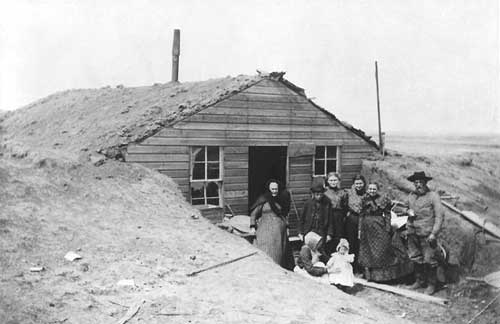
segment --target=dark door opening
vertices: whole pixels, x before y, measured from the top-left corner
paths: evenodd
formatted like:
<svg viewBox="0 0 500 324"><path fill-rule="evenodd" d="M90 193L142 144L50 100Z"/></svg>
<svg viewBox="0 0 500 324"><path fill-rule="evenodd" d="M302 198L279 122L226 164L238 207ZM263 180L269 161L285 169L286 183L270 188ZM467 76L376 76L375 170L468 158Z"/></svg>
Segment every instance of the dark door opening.
<svg viewBox="0 0 500 324"><path fill-rule="evenodd" d="M270 179L275 179L279 181L284 185L286 184L287 151L287 146L256 146L254 147L249 147L249 153L248 190L249 208L264 191L266 182Z"/></svg>

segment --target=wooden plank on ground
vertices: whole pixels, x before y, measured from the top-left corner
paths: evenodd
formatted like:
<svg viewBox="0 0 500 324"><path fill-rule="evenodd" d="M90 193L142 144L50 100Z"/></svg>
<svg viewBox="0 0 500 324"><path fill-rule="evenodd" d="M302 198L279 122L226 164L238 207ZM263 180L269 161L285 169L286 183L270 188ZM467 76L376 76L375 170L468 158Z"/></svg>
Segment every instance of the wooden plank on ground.
<svg viewBox="0 0 500 324"><path fill-rule="evenodd" d="M441 200L442 204L451 210L457 213L475 225L484 230L495 237L500 238L500 229L492 223L485 219L485 218L478 215L471 211L462 211L445 201Z"/></svg>
<svg viewBox="0 0 500 324"><path fill-rule="evenodd" d="M124 317L117 322L119 324L124 324L128 322L132 317L136 315L142 306L145 302L145 300L142 300L129 308Z"/></svg>
<svg viewBox="0 0 500 324"><path fill-rule="evenodd" d="M353 281L357 284L360 284L364 286L384 291L393 293L399 295L412 299L424 302L432 303L444 306L450 302L446 299L428 295L411 290L401 288L383 284L378 283L370 282L364 279L355 277Z"/></svg>

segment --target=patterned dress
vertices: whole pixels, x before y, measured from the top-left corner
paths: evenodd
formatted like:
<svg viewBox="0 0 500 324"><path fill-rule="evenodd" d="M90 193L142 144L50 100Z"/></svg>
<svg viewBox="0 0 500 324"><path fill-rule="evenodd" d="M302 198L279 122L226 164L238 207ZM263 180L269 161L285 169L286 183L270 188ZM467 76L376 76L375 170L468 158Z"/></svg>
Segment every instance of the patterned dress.
<svg viewBox="0 0 500 324"><path fill-rule="evenodd" d="M398 232L393 233L391 228L390 219L391 200L387 197L378 194L374 196L365 195L362 200L362 207L359 225L360 229L360 247L358 263L364 268L366 280L375 281L387 281L399 278L405 276L413 271L413 265L409 259L405 248Z"/></svg>
<svg viewBox="0 0 500 324"><path fill-rule="evenodd" d="M344 236L348 241L350 246L350 250L355 256L355 260L353 264L355 271L359 272L358 262L359 250L359 216L361 212L362 204L362 199L365 192L364 190L360 192L356 191L353 186L350 190L347 191L347 214L344 223Z"/></svg>

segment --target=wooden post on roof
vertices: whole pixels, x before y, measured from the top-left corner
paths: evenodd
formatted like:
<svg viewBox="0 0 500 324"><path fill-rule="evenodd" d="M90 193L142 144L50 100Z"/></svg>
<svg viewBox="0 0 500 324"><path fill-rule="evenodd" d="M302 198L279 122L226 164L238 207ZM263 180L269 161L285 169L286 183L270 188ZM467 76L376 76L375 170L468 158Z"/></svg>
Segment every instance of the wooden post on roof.
<svg viewBox="0 0 500 324"><path fill-rule="evenodd" d="M377 100L378 120L379 143L380 154L384 155L384 145L382 132L381 127L380 105L379 94L379 90L378 71L378 65L376 60L375 63L375 72L376 86Z"/></svg>
<svg viewBox="0 0 500 324"><path fill-rule="evenodd" d="M180 30L178 29L174 29L174 35L172 53L172 77L171 81L174 82L178 82L179 63L180 49Z"/></svg>

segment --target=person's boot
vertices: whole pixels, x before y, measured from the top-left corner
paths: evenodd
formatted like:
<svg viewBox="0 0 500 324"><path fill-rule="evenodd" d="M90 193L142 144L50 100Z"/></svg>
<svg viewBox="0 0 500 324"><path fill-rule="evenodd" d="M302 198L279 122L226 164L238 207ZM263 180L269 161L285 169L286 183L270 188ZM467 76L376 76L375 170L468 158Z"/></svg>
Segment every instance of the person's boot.
<svg viewBox="0 0 500 324"><path fill-rule="evenodd" d="M436 267L434 267L430 265L426 265L427 269L426 270L427 276L427 280L428 284L426 289L425 289L424 293L429 295L433 295L436 291L437 278Z"/></svg>
<svg viewBox="0 0 500 324"><path fill-rule="evenodd" d="M415 290L424 286L424 266L423 264L415 263L414 269L415 277L416 280L415 281L413 284L408 286L409 287L406 288Z"/></svg>

